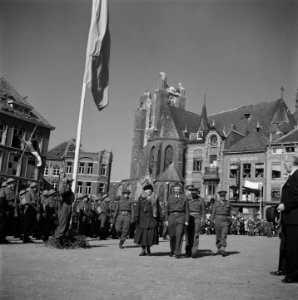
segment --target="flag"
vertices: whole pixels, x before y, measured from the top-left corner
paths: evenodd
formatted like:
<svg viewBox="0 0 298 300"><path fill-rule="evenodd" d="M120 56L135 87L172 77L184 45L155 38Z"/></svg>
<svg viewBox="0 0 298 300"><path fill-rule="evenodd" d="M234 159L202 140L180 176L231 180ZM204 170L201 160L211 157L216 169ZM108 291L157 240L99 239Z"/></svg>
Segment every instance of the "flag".
<svg viewBox="0 0 298 300"><path fill-rule="evenodd" d="M88 88L90 88L96 105L99 111L103 109L108 105L108 93L109 71L110 43L109 23L108 0L93 0L91 20L86 53L86 60L84 78L84 82Z"/></svg>
<svg viewBox="0 0 298 300"><path fill-rule="evenodd" d="M245 180L244 183L243 187L244 186L246 188L254 190L261 190L263 185L262 182L251 182L247 180Z"/></svg>
<svg viewBox="0 0 298 300"><path fill-rule="evenodd" d="M41 167L42 165L42 161L40 156L38 152L33 145L32 141L30 140L26 141L26 140L22 138L21 141L27 146L29 150L36 159L37 161L37 167Z"/></svg>

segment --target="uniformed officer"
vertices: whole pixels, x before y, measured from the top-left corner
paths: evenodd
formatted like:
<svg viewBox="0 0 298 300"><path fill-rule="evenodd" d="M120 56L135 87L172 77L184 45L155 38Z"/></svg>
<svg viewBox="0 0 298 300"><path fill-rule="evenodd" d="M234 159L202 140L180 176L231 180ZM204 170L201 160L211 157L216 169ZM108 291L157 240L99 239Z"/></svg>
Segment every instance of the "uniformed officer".
<svg viewBox="0 0 298 300"><path fill-rule="evenodd" d="M116 207L115 214L115 218L116 222L115 227L117 234L120 237L119 248L122 249L124 248L123 245L126 239L129 235L130 225L134 220L134 203L132 199L130 199L130 190L126 189L124 189L122 193L122 196L118 202Z"/></svg>
<svg viewBox="0 0 298 300"><path fill-rule="evenodd" d="M15 198L16 197L15 190L15 179L13 178L9 178L6 182L6 184L3 184L0 194L0 242L1 244L5 243L9 243L6 239L7 234L8 236L8 231L13 219L14 208Z"/></svg>
<svg viewBox="0 0 298 300"><path fill-rule="evenodd" d="M225 251L227 244L226 239L227 241L227 236L229 231L229 227L231 223L231 207L230 202L226 200L226 191L219 191L218 194L219 194L220 200L214 203L211 216L211 221L215 223L216 243L217 249L218 249L215 255L217 255L221 254L223 257L228 255Z"/></svg>
<svg viewBox="0 0 298 300"><path fill-rule="evenodd" d="M166 225L168 225L168 230L170 238L170 251L169 256L171 257L175 255L175 258L180 258L181 254L182 245L184 232L185 232L185 226L188 226L189 218L189 203L187 198L182 192L182 187L180 183L176 183L173 187L174 191L174 195L169 196L168 203L166 209Z"/></svg>
<svg viewBox="0 0 298 300"><path fill-rule="evenodd" d="M26 189L26 193L25 195L26 199L25 210L24 208L23 229L23 243L29 243L33 242L29 237L37 228L37 221L36 217L39 212L40 214L39 205L38 184L36 182L32 182L28 188Z"/></svg>
<svg viewBox="0 0 298 300"><path fill-rule="evenodd" d="M200 195L200 191L196 188L192 186L188 189L191 193L189 197L189 207L190 213L189 220L189 224L186 228L186 246L185 248L187 257L195 257L197 253L199 244L199 237L201 229L201 225L205 222L206 214L206 208L205 201Z"/></svg>
<svg viewBox="0 0 298 300"><path fill-rule="evenodd" d="M109 194L104 194L100 203L101 213L99 217L100 226L99 231L99 238L100 240L104 240L108 237L110 228L111 213L110 212L110 199L108 195Z"/></svg>
<svg viewBox="0 0 298 300"><path fill-rule="evenodd" d="M53 235L55 228L55 219L57 215L56 206L55 196L56 192L54 189L52 189L48 191L43 193L45 197L43 207L44 205L44 212L45 222L43 230L43 241L47 243L49 236Z"/></svg>

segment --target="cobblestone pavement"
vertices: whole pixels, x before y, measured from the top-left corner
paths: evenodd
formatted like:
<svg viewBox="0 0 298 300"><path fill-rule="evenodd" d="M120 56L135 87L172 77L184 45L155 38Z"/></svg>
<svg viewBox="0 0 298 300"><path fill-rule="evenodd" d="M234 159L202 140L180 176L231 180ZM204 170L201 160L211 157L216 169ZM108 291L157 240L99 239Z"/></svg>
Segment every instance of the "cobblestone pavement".
<svg viewBox="0 0 298 300"><path fill-rule="evenodd" d="M186 258L176 259L168 256L169 242L161 240L159 245L152 247L152 256L139 257L140 248L135 245L131 239L127 240L123 250L119 249L117 240L90 240L91 249L61 250L47 247L40 241L33 244L25 244L12 240L12 244L0 246L0 293L0 299L114 299L136 300L141 299L179 299L183 300L194 299L230 299L297 299L298 291L298 284L285 284L281 282L282 277L273 276L268 273L277 268L279 241L277 237L272 238L243 236L228 236L228 257L213 256L215 235L200 237L200 249L198 258Z"/></svg>

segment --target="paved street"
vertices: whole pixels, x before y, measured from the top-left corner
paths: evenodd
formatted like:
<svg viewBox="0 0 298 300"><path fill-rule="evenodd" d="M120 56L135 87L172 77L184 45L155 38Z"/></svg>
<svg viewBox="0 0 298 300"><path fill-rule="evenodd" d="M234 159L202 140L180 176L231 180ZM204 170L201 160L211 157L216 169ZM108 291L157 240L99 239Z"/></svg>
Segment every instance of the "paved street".
<svg viewBox="0 0 298 300"><path fill-rule="evenodd" d="M283 284L280 277L270 276L269 272L277 268L277 263L279 242L278 238L239 236L228 236L228 250L229 256L224 258L220 256L210 256L214 250L214 236L201 236L199 257L175 259L168 256L169 245L167 241L160 240L160 245L152 247L152 257L139 257L140 248L134 245L131 239L126 242L123 250L118 249L118 240L108 240L104 241L90 240L91 249L62 250L46 247L40 242L32 244L22 244L18 242L8 245L2 245L0 249L1 299L125 299L129 300L146 299L252 299L297 299L298 289L298 284Z"/></svg>

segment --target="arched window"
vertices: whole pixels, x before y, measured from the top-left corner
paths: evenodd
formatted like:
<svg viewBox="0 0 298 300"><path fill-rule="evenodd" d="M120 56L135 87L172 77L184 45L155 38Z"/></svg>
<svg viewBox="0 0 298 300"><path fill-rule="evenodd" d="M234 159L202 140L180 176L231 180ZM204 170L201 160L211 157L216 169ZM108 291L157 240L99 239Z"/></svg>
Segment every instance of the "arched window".
<svg viewBox="0 0 298 300"><path fill-rule="evenodd" d="M173 161L173 150L172 146L167 146L165 150L164 163L164 171Z"/></svg>
<svg viewBox="0 0 298 300"><path fill-rule="evenodd" d="M149 168L150 172L152 173L154 167L155 157L155 148L154 145L151 149L150 153Z"/></svg>

